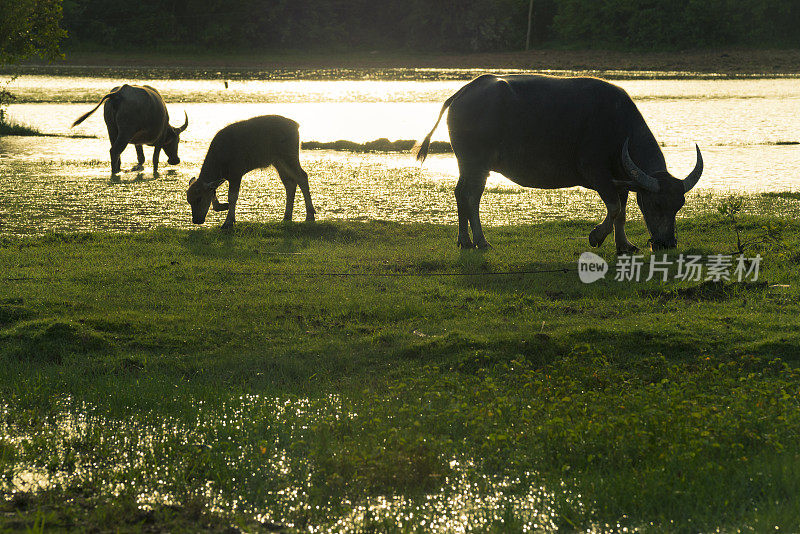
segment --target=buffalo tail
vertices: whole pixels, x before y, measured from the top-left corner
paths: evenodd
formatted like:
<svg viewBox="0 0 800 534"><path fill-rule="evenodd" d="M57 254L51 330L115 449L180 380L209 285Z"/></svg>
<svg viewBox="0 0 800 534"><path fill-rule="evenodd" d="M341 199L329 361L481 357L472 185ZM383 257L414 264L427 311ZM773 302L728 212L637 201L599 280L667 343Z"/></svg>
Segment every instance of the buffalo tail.
<svg viewBox="0 0 800 534"><path fill-rule="evenodd" d="M431 138L439 123L445 111L450 105L456 97L460 94L461 89L445 101L442 107L436 122L431 130L421 143L415 145L412 151L415 155L417 161L423 163L427 156L430 144Z"/></svg>
<svg viewBox="0 0 800 534"><path fill-rule="evenodd" d="M486 74L478 77L465 85L445 101L435 124L432 129L422 142L416 145L412 149L412 153L414 153L417 161L423 162L427 156L431 138L439 123L446 109L451 105L454 100L460 96L462 92L479 80L493 75L486 75Z"/></svg>
<svg viewBox="0 0 800 534"><path fill-rule="evenodd" d="M99 108L101 104L102 104L107 100L114 97L119 90L111 92L106 94L94 108L88 112L80 116L72 125L73 128L81 123Z"/></svg>

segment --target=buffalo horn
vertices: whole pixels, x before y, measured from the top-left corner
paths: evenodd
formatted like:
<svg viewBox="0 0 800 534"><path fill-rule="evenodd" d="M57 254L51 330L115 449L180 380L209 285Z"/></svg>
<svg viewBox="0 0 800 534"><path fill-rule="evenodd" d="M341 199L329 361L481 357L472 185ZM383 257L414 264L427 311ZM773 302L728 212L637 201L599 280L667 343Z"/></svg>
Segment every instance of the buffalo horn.
<svg viewBox="0 0 800 534"><path fill-rule="evenodd" d="M703 170L703 160L699 146L696 145L697 161L694 169L683 181L684 187L684 191L688 192L696 185L700 178L702 174Z"/></svg>
<svg viewBox="0 0 800 534"><path fill-rule="evenodd" d="M627 175L634 181L647 190L653 192L659 192L659 184L657 180L640 169L633 161L629 153L629 139L626 139L622 151L622 163Z"/></svg>
<svg viewBox="0 0 800 534"><path fill-rule="evenodd" d="M179 134L186 130L188 126L188 115L185 111L185 120L184 124L180 127L176 129L176 133Z"/></svg>

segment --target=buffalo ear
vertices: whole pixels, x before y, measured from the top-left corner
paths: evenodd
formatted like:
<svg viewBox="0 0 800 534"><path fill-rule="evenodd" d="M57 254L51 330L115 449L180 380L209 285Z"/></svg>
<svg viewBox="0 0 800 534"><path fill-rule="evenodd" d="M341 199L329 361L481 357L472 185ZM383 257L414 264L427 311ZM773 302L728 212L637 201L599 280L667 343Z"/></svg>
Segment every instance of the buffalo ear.
<svg viewBox="0 0 800 534"><path fill-rule="evenodd" d="M196 188L195 186L197 178L193 176L189 182L186 193L186 198L188 203L191 204L193 203L193 196L196 196Z"/></svg>

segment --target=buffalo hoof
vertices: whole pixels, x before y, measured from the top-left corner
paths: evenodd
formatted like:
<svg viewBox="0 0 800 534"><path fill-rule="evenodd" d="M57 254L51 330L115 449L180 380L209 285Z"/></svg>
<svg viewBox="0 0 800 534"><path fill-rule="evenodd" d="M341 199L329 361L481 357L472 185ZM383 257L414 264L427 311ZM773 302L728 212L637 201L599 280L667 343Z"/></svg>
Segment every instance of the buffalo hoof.
<svg viewBox="0 0 800 534"><path fill-rule="evenodd" d="M130 171L131 172L142 171L144 168L143 164L139 163L131 168Z"/></svg>
<svg viewBox="0 0 800 534"><path fill-rule="evenodd" d="M601 226L598 225L590 232L589 237L589 242L590 246L595 247L601 246L607 236L607 234L602 230Z"/></svg>
<svg viewBox="0 0 800 534"><path fill-rule="evenodd" d="M458 240L457 243L458 248L462 250L473 249L475 248L475 245L470 241L466 241Z"/></svg>
<svg viewBox="0 0 800 534"><path fill-rule="evenodd" d="M476 244L476 248L480 250L488 250L493 248L490 244L489 242L485 240L481 243Z"/></svg>
<svg viewBox="0 0 800 534"><path fill-rule="evenodd" d="M218 212L223 211L227 211L229 208L229 203L219 203L219 204L213 207L213 210Z"/></svg>

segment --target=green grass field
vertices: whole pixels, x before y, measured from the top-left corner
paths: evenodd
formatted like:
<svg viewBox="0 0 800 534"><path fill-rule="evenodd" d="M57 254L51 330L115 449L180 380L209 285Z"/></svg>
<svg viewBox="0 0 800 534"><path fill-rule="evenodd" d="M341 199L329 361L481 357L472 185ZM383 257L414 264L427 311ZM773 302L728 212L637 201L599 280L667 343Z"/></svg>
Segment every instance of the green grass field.
<svg viewBox="0 0 800 534"><path fill-rule="evenodd" d="M234 231L162 229L134 234L82 234L0 239L0 531L230 531L231 525L248 531L423 532L461 528L478 532L632 529L647 532L800 530L800 274L800 223L775 216L743 217L738 221L747 256L763 255L758 282L616 282L610 278L584 286L574 269L593 223L577 221L486 229L494 248L486 252L456 250L454 227L386 223L238 224ZM733 225L718 214L679 220L677 253L730 254L737 248ZM629 238L642 247L647 237L642 222L629 223ZM612 242L597 251L614 266Z"/></svg>

